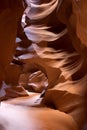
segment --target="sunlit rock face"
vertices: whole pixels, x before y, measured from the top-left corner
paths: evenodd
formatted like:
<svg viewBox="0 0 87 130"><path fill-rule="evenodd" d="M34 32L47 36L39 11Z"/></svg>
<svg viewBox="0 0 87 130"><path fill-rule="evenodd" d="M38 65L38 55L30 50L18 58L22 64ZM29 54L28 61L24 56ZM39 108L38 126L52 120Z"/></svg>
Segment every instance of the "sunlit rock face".
<svg viewBox="0 0 87 130"><path fill-rule="evenodd" d="M3 66L6 66L5 70L6 74L4 79L7 84L14 84L13 89L12 86L7 85L6 91L7 95L5 100L9 98L12 98L20 96L27 96L28 94L26 90L22 86L23 86L29 90L29 87L32 87L32 92L42 92L43 89L48 88L47 92L45 94L43 102L43 106L35 107L37 96L33 97L29 102L29 97L22 97L18 99L8 101L7 103L1 103L0 111L0 115L1 129L10 130L22 129L25 130L52 130L58 129L63 130L77 130L77 126L80 126L84 117L83 116L85 111L84 108L84 94L86 90L87 82L87 76L83 76L86 74L86 60L83 59L84 53L83 55L84 46L82 46L81 41L87 37L81 39L80 36L82 32L80 25L84 21L78 22L78 27L77 29L75 16L72 13L74 8L72 8L72 1L66 0L61 3L57 0L48 1L44 2L32 0L27 1L28 6L24 13L21 26L25 28L20 28L18 21L20 16L20 9L18 10L20 3L16 6L10 1L11 10L7 9L1 13L0 17L0 21L1 25L0 24L1 32L0 30L1 38L1 43L8 43L6 44L2 44L0 57L2 65L0 68L1 73L3 76L0 77L2 82L4 75L3 72ZM15 54L16 59L23 62L22 69L22 75L20 76L19 85L15 86L16 85L21 71L21 67L15 66L14 71L12 66L7 66L12 60L15 38L17 43L16 46L17 46ZM76 77L77 81L72 81L72 75L76 73ZM80 70L81 66L83 66L81 73L76 72ZM79 119L81 123L77 123L77 125L74 123L79 122ZM16 39L16 35L17 36L20 40ZM5 21L6 25L2 22ZM7 37L9 33L10 37ZM48 107L44 107L45 104ZM72 103L72 98L73 100L74 103ZM42 3L44 5L39 5ZM17 1L15 0L15 4ZM11 11L16 10L13 12Z"/></svg>
<svg viewBox="0 0 87 130"><path fill-rule="evenodd" d="M55 110L45 107L28 107L31 106L33 101L34 104L32 105L36 104L34 102L38 97L40 95L35 95L34 93L34 95L27 98L20 98L13 100L11 100L6 103L7 102L2 102L0 108L0 122L1 130L15 130L17 129L22 130L20 129L27 130L45 130L54 130L60 128L62 130L77 130L77 127L73 119L68 115L62 112L57 111L59 110ZM30 101L32 100L32 102Z"/></svg>

